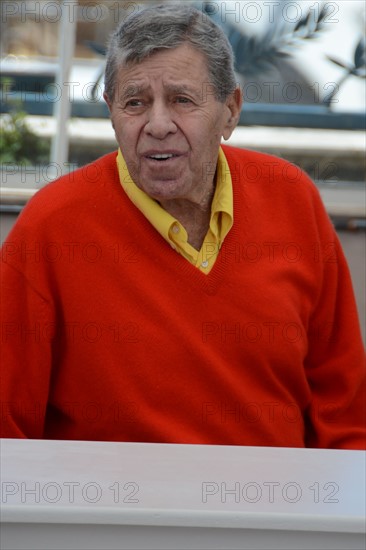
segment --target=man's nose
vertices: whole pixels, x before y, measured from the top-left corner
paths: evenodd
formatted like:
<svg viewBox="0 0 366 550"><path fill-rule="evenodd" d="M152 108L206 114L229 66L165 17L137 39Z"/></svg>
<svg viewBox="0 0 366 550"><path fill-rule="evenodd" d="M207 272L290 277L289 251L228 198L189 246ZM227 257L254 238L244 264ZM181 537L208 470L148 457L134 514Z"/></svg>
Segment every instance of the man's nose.
<svg viewBox="0 0 366 550"><path fill-rule="evenodd" d="M144 129L146 133L157 139L164 139L169 133L176 133L177 127L172 118L173 114L170 109L169 106L162 102L154 102L150 108L148 112L148 120L146 124Z"/></svg>

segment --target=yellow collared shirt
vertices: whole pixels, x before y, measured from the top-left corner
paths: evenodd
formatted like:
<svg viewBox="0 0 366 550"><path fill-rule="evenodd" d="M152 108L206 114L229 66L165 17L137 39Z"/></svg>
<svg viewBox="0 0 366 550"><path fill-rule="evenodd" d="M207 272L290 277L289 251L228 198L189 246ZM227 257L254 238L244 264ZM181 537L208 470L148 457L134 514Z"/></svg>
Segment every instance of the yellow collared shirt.
<svg viewBox="0 0 366 550"><path fill-rule="evenodd" d="M187 232L181 223L160 206L158 202L150 197L135 184L131 177L120 149L117 156L117 164L121 185L130 199L149 221L153 226L173 248L202 272L208 274L212 268L225 238L233 224L233 202L232 181L229 167L225 155L220 147L217 166L216 187L211 207L211 217L208 231L199 252L189 244Z"/></svg>

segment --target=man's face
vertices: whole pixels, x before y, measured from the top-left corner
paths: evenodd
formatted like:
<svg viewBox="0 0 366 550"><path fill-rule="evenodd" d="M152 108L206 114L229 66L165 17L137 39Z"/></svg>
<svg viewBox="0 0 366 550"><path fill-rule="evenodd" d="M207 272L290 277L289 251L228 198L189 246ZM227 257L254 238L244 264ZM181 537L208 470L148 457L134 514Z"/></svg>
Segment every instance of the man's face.
<svg viewBox="0 0 366 550"><path fill-rule="evenodd" d="M135 66L119 69L115 96L112 101L106 97L117 139L132 177L137 186L157 201L183 199L200 204L212 186L221 137L228 139L237 122L241 106L241 97L239 89L223 104L216 100L208 73L205 56L186 43L174 49L159 51Z"/></svg>

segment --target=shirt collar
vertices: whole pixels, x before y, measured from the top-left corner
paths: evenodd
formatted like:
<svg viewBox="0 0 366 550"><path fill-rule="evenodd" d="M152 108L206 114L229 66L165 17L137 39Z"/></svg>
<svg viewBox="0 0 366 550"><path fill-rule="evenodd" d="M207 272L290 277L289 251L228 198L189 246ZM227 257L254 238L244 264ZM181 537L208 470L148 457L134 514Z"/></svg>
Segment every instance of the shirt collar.
<svg viewBox="0 0 366 550"><path fill-rule="evenodd" d="M166 240L171 243L172 229L174 225L179 224L181 231L181 235L187 235L183 226L171 215L167 211L163 209L157 201L153 199L137 186L130 175L124 158L119 148L116 160L121 184L124 190L130 199L162 236ZM216 176L216 188L212 203L211 210L210 228L212 232L221 243L230 229L233 223L233 202L232 181L229 167L222 148L220 146L218 158Z"/></svg>

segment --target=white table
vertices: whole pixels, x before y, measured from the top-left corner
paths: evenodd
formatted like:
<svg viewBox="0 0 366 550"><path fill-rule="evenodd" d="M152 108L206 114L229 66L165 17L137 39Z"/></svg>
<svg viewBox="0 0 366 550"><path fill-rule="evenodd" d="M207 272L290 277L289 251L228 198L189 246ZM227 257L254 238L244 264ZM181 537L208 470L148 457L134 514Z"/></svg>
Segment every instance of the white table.
<svg viewBox="0 0 366 550"><path fill-rule="evenodd" d="M41 549L130 549L282 549L363 549L365 545L365 453L361 451L324 450L256 447L181 445L2 439L1 444L1 550Z"/></svg>

